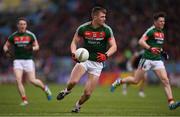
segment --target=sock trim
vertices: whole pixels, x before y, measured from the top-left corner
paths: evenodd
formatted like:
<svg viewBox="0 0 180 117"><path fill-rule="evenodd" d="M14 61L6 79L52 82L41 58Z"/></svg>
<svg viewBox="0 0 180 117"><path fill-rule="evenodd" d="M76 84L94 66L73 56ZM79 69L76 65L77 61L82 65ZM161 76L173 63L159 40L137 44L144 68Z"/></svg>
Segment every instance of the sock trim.
<svg viewBox="0 0 180 117"><path fill-rule="evenodd" d="M174 101L174 99L173 98L169 99L168 98L168 103L172 102L170 101Z"/></svg>
<svg viewBox="0 0 180 117"><path fill-rule="evenodd" d="M22 100L25 101L27 101L27 97L26 96L22 96Z"/></svg>

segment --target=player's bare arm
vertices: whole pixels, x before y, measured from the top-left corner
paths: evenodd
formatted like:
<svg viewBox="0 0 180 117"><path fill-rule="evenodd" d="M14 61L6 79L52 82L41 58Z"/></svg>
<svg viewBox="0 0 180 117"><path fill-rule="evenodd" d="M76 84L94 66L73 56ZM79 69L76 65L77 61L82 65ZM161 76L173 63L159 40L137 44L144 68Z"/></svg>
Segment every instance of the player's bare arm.
<svg viewBox="0 0 180 117"><path fill-rule="evenodd" d="M12 44L8 41L6 41L5 46L4 44L3 49L5 53L8 52L9 48L11 45Z"/></svg>
<svg viewBox="0 0 180 117"><path fill-rule="evenodd" d="M3 47L4 52L6 56L6 57L11 58L13 57L13 53L11 52L9 48L12 46L10 42L9 43L8 39Z"/></svg>
<svg viewBox="0 0 180 117"><path fill-rule="evenodd" d="M146 41L148 38L148 37L144 35L140 38L139 43L139 45L146 49L150 49L150 45L147 44Z"/></svg>
<svg viewBox="0 0 180 117"><path fill-rule="evenodd" d="M75 52L77 48L77 45L80 40L80 36L76 33L78 32L75 33L70 46L72 57L72 58L75 62L79 62L75 56Z"/></svg>
<svg viewBox="0 0 180 117"><path fill-rule="evenodd" d="M77 49L77 45L80 40L81 37L76 33L75 32L73 39L71 43L70 50L71 48L71 53L75 53L76 49Z"/></svg>
<svg viewBox="0 0 180 117"><path fill-rule="evenodd" d="M117 47L116 42L114 37L112 37L110 41L109 39L109 43L110 47L106 53L106 54L108 57L115 53L117 51Z"/></svg>
<svg viewBox="0 0 180 117"><path fill-rule="evenodd" d="M160 48L154 47L150 47L152 46L148 45L146 41L148 38L146 35L143 35L140 39L138 43L139 43L139 45L146 49L151 51L151 52L155 54L159 54L160 52Z"/></svg>
<svg viewBox="0 0 180 117"><path fill-rule="evenodd" d="M33 43L32 48L33 51L38 51L39 49L39 45L37 40L36 39Z"/></svg>

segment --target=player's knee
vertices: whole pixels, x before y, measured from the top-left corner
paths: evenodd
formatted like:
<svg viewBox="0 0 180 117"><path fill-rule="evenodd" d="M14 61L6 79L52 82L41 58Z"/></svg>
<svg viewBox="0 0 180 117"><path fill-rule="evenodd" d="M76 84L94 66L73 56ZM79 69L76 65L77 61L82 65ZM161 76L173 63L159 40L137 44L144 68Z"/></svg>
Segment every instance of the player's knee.
<svg viewBox="0 0 180 117"><path fill-rule="evenodd" d="M30 81L29 79L30 83L35 84L36 83L36 79L30 79Z"/></svg>
<svg viewBox="0 0 180 117"><path fill-rule="evenodd" d="M163 77L162 82L165 86L170 84L169 79L168 78L164 78Z"/></svg>
<svg viewBox="0 0 180 117"><path fill-rule="evenodd" d="M22 80L18 79L16 79L17 84L22 84Z"/></svg>
<svg viewBox="0 0 180 117"><path fill-rule="evenodd" d="M133 82L134 84L138 84L139 82L139 80L138 79L134 79Z"/></svg>

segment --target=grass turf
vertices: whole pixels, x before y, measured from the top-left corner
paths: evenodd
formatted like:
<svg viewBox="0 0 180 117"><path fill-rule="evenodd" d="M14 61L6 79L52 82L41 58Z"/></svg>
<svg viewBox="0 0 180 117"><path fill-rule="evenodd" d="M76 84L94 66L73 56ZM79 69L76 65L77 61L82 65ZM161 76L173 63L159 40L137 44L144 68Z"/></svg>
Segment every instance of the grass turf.
<svg viewBox="0 0 180 117"><path fill-rule="evenodd" d="M79 114L73 113L70 112L74 105L77 100L81 95L83 91L83 86L76 86L73 90L71 94L61 101L56 101L56 96L61 89L63 89L63 86L54 84L48 85L51 89L53 94L53 98L51 101L47 101L44 93L39 89L31 85L26 85L25 87L29 102L28 106L24 107L18 106L21 100L15 85L8 85L2 84L4 85L0 85L0 116L39 116L180 116L180 108L175 109L177 110L170 111L167 106L167 103L164 91L162 86L148 86L144 89L147 96L146 98L140 98L137 93L139 89L130 86L128 89L128 94L123 97L120 86L114 93L109 92L109 87L105 86L101 87L97 87L91 98L84 104ZM180 88L173 88L173 92L175 99L180 99Z"/></svg>

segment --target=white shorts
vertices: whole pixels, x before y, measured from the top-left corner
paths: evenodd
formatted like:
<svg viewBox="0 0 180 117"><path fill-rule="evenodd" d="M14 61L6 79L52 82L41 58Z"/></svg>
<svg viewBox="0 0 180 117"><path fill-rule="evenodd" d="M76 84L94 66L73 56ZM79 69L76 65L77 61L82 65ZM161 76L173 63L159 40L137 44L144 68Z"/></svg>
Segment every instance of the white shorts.
<svg viewBox="0 0 180 117"><path fill-rule="evenodd" d="M27 59L20 59L22 60L17 59L19 60L14 60L13 63L13 67L14 69L18 69L23 70L27 72L30 72L35 70L35 65L33 60L29 59L25 60Z"/></svg>
<svg viewBox="0 0 180 117"><path fill-rule="evenodd" d="M138 67L139 67L146 71L151 70L164 69L165 69L165 68L164 64L162 60L150 60L143 58L142 58L139 63Z"/></svg>
<svg viewBox="0 0 180 117"><path fill-rule="evenodd" d="M84 62L79 63L85 68L85 70L89 73L95 75L99 77L103 68L103 63L101 62L97 62L88 60Z"/></svg>

